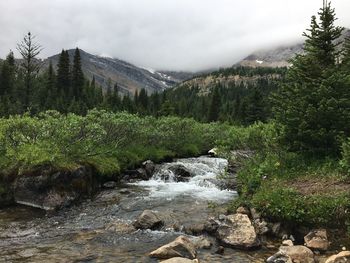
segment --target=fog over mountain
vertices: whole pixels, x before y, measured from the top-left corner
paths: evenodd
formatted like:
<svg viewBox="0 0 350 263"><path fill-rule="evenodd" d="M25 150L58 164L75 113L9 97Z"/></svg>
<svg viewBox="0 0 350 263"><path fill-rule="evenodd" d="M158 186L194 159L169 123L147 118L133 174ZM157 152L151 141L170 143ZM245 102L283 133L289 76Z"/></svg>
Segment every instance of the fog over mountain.
<svg viewBox="0 0 350 263"><path fill-rule="evenodd" d="M256 50L263 48L300 42L302 33L309 25L311 15L316 14L322 4L322 0L269 0L265 1L257 0L175 0L102 0L98 1L86 0L32 0L14 0L8 1L0 0L0 25L2 32L0 39L0 57L4 57L21 39L29 29L37 36L37 40L44 48L41 55L43 58L59 53L62 48L70 49L78 46L89 53L118 58L142 67L160 70L187 70L196 71L214 67L233 65ZM350 8L350 0L334 0L332 4L335 8L339 17L338 24L350 28L350 18L347 13Z"/></svg>

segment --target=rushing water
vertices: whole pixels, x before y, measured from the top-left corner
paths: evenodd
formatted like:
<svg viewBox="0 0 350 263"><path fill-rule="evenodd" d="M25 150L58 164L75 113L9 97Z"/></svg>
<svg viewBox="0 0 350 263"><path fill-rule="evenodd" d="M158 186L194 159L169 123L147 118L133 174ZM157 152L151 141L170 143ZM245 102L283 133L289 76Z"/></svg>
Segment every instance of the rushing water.
<svg viewBox="0 0 350 263"><path fill-rule="evenodd" d="M227 160L218 158L201 157L197 158L180 159L173 163L166 163L158 166L152 180L128 184L123 188L103 191L92 200L87 200L81 204L61 211L55 214L46 214L42 211L21 206L0 210L0 262L157 262L157 260L149 258L147 254L158 247L171 241L181 234L181 230L193 224L204 223L209 216L216 216L223 210L221 206L236 196L236 192L227 190L220 190L213 181L224 172L228 165ZM214 254L216 243L211 250L199 250L199 262L263 262L264 252L243 252L226 248L224 255ZM130 225L145 208L157 211L165 222L165 227L160 231L148 231L134 230ZM184 167L194 175L186 182L176 182L174 173L170 170L173 165L180 165Z"/></svg>

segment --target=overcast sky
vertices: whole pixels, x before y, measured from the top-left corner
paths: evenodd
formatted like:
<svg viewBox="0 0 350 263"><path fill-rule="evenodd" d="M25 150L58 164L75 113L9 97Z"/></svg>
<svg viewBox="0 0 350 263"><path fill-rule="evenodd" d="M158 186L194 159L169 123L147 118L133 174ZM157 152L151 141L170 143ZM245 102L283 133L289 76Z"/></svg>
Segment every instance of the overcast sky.
<svg viewBox="0 0 350 263"><path fill-rule="evenodd" d="M60 52L62 48L67 49L77 47L93 54L116 57L147 68L158 69L189 70L199 70L214 67L231 65L254 50L274 45L280 45L301 40L301 34L309 25L311 15L316 14L323 0L0 0L0 56L4 57L10 49L14 50L16 45L28 30L37 36L37 40L44 48L40 57L46 57ZM339 25L350 27L350 0L333 0L333 5L336 9Z"/></svg>

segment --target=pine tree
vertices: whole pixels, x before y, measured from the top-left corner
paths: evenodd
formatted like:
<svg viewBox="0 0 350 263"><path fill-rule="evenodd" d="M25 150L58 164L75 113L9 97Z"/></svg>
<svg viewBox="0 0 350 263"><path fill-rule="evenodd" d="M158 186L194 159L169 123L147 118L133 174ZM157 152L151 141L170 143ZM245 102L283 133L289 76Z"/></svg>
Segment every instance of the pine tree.
<svg viewBox="0 0 350 263"><path fill-rule="evenodd" d="M147 91L143 88L142 88L139 94L138 99L138 105L141 113L146 114L148 110L148 98Z"/></svg>
<svg viewBox="0 0 350 263"><path fill-rule="evenodd" d="M82 99L83 91L85 82L84 75L82 69L81 61L80 52L78 48L77 49L76 47L73 61L72 76L72 96L74 96L76 100L78 100Z"/></svg>
<svg viewBox="0 0 350 263"><path fill-rule="evenodd" d="M251 124L257 121L264 121L266 116L264 106L264 98L262 93L259 87L255 86L253 89L252 93L247 97L247 105L245 121L246 124Z"/></svg>
<svg viewBox="0 0 350 263"><path fill-rule="evenodd" d="M212 94L211 101L208 114L208 121L210 122L214 122L218 120L220 112L221 103L221 99L218 86L216 86L213 91Z"/></svg>
<svg viewBox="0 0 350 263"><path fill-rule="evenodd" d="M44 88L46 92L44 93L46 97L47 98L42 98L46 101L45 105L45 109L56 109L57 105L57 93L56 86L55 82L56 78L52 63L51 60L46 75L46 79Z"/></svg>
<svg viewBox="0 0 350 263"><path fill-rule="evenodd" d="M71 85L70 61L68 52L64 50L62 50L61 54L60 54L58 63L57 68L58 66L57 73L57 83L56 81L58 95L63 97L62 99L65 101L69 100L69 97Z"/></svg>
<svg viewBox="0 0 350 263"><path fill-rule="evenodd" d="M35 79L38 75L40 66L38 62L37 57L40 53L42 49L40 45L34 42L35 37L29 32L23 39L22 42L17 45L17 49L21 55L23 59L21 66L24 72L24 99L23 97L25 109L30 107L31 93L34 91Z"/></svg>
<svg viewBox="0 0 350 263"><path fill-rule="evenodd" d="M14 88L15 82L15 75L16 67L13 52L11 51L6 58L1 68L0 75L0 96L4 96L4 95L8 96L12 94Z"/></svg>
<svg viewBox="0 0 350 263"><path fill-rule="evenodd" d="M341 78L337 73L337 58L339 54L337 50L335 42L340 36L343 28L333 25L336 19L334 9L332 9L329 3L325 2L319 13L319 23L314 15L312 18L309 33L303 33L307 38L304 49L304 54L298 55L292 60L292 67L288 70L286 81L273 98L275 116L278 122L282 125L286 143L294 150L303 150L322 153L329 152L337 152L339 145L338 137L349 133L348 129L344 123L350 123L349 115L350 107L345 101L350 101L342 83Z"/></svg>

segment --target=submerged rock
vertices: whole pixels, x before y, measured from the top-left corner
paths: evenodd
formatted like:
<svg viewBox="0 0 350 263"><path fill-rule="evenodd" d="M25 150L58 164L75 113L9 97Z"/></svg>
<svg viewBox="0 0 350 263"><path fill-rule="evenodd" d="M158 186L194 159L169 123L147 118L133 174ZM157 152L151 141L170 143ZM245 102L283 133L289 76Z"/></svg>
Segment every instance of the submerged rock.
<svg viewBox="0 0 350 263"><path fill-rule="evenodd" d="M318 230L314 230L307 234L304 238L305 243L307 247L313 249L317 250L326 251L327 250L329 246L329 242L327 236L327 231L324 229L320 229Z"/></svg>
<svg viewBox="0 0 350 263"><path fill-rule="evenodd" d="M191 241L194 245L196 249L210 249L212 245L211 241L205 237L203 236L199 236L201 237L196 237L191 239Z"/></svg>
<svg viewBox="0 0 350 263"><path fill-rule="evenodd" d="M149 254L150 257L154 257L160 259L167 259L177 257L193 259L195 259L197 255L197 253L194 245L187 237L183 236L180 236L177 238L172 242L157 249Z"/></svg>
<svg viewBox="0 0 350 263"><path fill-rule="evenodd" d="M163 221L160 219L156 213L150 210L144 210L140 216L139 214L139 216L133 224L134 227L138 229L156 229L162 226L163 225Z"/></svg>
<svg viewBox="0 0 350 263"><path fill-rule="evenodd" d="M327 259L325 263L346 263L350 262L350 251L343 251L335 255L333 255Z"/></svg>
<svg viewBox="0 0 350 263"><path fill-rule="evenodd" d="M231 246L235 248L247 249L251 249L256 248L260 246L260 242L258 238L253 225L248 216L244 214L236 214L227 216L226 223L219 225L216 233L219 240L223 243L227 245Z"/></svg>
<svg viewBox="0 0 350 263"><path fill-rule="evenodd" d="M185 258L177 257L173 257L175 258L168 259L160 262L165 263L199 263L198 259L193 259L193 260Z"/></svg>

